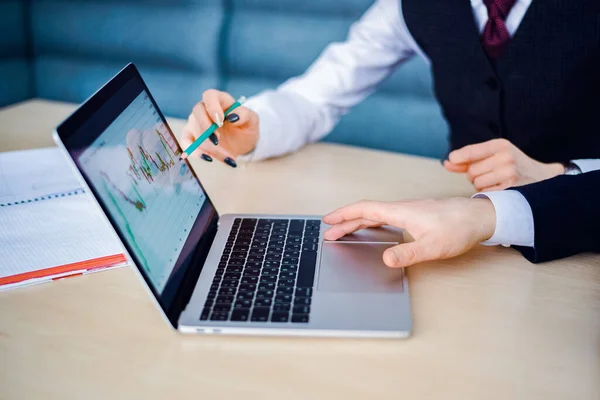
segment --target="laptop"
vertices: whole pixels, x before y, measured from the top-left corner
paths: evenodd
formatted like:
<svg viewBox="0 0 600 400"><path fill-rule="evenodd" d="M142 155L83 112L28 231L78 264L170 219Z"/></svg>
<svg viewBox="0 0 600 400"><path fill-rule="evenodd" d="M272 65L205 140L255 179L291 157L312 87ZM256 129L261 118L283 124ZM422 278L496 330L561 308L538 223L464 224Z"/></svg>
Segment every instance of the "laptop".
<svg viewBox="0 0 600 400"><path fill-rule="evenodd" d="M382 261L383 250L402 241L401 231L387 228L360 231L334 242L324 242L323 233L327 227L318 216L292 215L220 215L187 160L180 160L182 150L136 67L130 63L84 103L55 130L54 139L69 157L81 178L85 189L92 195L123 245L125 255L138 272L162 314L172 327L183 333L208 334L274 335L400 338L410 336L411 318L407 278L404 270L387 268Z"/></svg>

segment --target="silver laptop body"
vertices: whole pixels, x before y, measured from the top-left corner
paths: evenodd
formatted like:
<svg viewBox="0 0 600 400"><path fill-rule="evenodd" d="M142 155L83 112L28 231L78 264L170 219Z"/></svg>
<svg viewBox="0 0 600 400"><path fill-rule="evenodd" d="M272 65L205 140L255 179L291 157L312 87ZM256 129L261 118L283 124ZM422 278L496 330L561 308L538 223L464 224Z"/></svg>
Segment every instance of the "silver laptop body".
<svg viewBox="0 0 600 400"><path fill-rule="evenodd" d="M378 337L401 338L409 336L411 329L411 318L407 278L404 269L391 269L383 264L382 255L386 248L400 243L402 237L400 231L384 228L361 231L335 242L324 241L322 235L327 225L321 224L309 319L308 323L240 322L203 321L199 320L229 233L234 221L239 218L285 219L294 220L313 220L321 218L298 215L231 215L221 216L217 235L188 306L184 311L179 322L179 331L192 333L239 334L326 336L353 337Z"/></svg>
<svg viewBox="0 0 600 400"><path fill-rule="evenodd" d="M181 152L167 123L134 65L129 64L76 110L54 133L54 139L69 157L85 188L93 197L124 246L124 252L137 271L167 321L179 332L205 334L273 335L403 338L409 336L412 328L408 286L405 270L387 268L382 261L383 250L402 242L402 231L389 228L363 230L334 242L323 241L323 232L327 227L318 216L288 215L218 215L188 163L173 157ZM129 131L126 144L110 146L110 142L121 130L131 130L126 124L134 119L134 101L136 110L148 108L158 123L151 131L136 132L142 157L152 159L157 168L147 164L140 173L137 156L132 155ZM198 200L198 212L190 204L191 220L187 223L163 221L158 224L155 216L170 212L163 199L182 192L195 184L204 202ZM138 201L120 185L124 178L102 171L102 182L94 169L116 165L121 151L124 157L125 146L129 151L130 164L126 182L134 194L141 194ZM170 171L178 176L164 179L169 184L179 179L177 191L166 184L162 187L152 186L153 194L144 201L143 187ZM170 231L180 234L178 245L174 235L166 236L156 243L157 252L145 239L153 230ZM144 135L153 134L158 132L155 157L141 148L148 143ZM165 255L160 246L169 246L172 239L174 243L174 255ZM120 196L106 196L111 190ZM135 234L139 243L131 243ZM117 154L116 159L103 154ZM208 215L201 224L201 215ZM130 112L126 119L120 114ZM179 198L173 196L173 205Z"/></svg>

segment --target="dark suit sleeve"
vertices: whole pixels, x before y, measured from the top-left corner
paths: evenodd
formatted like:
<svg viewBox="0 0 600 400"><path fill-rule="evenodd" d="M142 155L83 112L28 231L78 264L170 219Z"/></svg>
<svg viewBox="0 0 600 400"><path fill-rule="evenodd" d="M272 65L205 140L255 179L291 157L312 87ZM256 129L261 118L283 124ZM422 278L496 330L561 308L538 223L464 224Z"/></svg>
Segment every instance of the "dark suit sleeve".
<svg viewBox="0 0 600 400"><path fill-rule="evenodd" d="M548 180L525 186L512 188L522 194L530 204L533 215L535 237L534 248L514 246L531 262L538 263L566 257L583 252L600 252L600 170L574 176L561 176Z"/></svg>

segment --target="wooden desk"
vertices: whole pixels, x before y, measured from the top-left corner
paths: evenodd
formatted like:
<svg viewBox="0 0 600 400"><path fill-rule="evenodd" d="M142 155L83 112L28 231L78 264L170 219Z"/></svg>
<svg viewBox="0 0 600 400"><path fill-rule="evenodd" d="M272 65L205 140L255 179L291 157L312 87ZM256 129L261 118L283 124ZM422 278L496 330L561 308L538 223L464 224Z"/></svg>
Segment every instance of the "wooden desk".
<svg viewBox="0 0 600 400"><path fill-rule="evenodd" d="M312 398L345 399L385 398L418 399L600 399L600 255L584 255L535 267L511 249L481 247L458 259L415 266L409 270L415 335L407 340L356 340L183 336L168 329L131 269L123 269L0 293L0 399L113 399L117 398L198 399L303 399ZM232 169L226 166L197 161L194 166L220 212L324 213L335 207L363 198L391 200L414 197L468 195L473 191L463 178L445 172L435 160L319 143L289 157ZM50 131L74 106L42 101L32 101L0 111L0 151L51 145ZM172 121L173 130L180 133L182 121Z"/></svg>

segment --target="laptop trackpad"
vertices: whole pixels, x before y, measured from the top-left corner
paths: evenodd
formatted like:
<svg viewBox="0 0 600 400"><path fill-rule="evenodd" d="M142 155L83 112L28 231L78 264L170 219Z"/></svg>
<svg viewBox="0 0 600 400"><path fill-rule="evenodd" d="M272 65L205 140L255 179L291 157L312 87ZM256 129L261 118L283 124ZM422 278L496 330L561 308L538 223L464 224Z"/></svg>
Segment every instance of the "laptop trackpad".
<svg viewBox="0 0 600 400"><path fill-rule="evenodd" d="M324 242L322 251L318 284L318 291L335 292L349 292L372 293L386 292L395 293L401 292L403 288L403 270L390 268L385 265L382 258L384 250L398 243L372 243L358 242L354 243Z"/></svg>

